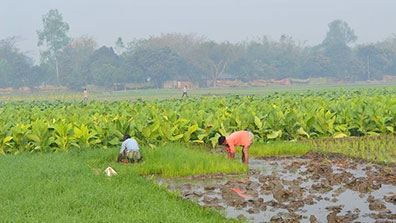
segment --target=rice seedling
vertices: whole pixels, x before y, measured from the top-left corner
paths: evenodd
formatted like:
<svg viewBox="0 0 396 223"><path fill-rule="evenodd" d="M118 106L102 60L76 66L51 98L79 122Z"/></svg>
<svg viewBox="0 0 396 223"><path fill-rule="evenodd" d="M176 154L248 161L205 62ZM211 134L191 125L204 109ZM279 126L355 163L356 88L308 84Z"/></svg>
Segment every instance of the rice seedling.
<svg viewBox="0 0 396 223"><path fill-rule="evenodd" d="M155 174L164 177L186 176L191 175L212 173L219 172L230 173L234 171L241 172L247 171L248 168L237 160L233 161L227 160L225 154L208 153L208 150L200 148L190 149L181 144L173 144L175 145L158 148L147 148L143 150L144 162L140 165L136 165L136 170L139 174L148 175Z"/></svg>
<svg viewBox="0 0 396 223"><path fill-rule="evenodd" d="M389 165L396 162L396 137L392 135L378 135L380 136L356 137L344 138L340 139L326 138L319 139L306 141L309 145L312 145L315 149L317 151L328 153L340 153L348 156L352 158L361 159L378 164L382 164Z"/></svg>

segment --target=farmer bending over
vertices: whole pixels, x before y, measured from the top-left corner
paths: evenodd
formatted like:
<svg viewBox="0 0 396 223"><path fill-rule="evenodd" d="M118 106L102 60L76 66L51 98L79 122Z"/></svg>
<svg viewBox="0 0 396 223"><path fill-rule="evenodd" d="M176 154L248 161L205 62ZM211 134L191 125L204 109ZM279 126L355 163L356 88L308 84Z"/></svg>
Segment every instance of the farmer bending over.
<svg viewBox="0 0 396 223"><path fill-rule="evenodd" d="M221 135L218 139L218 144L221 145L225 145L228 153L228 159L234 159L235 157L235 153L236 151L235 146L242 146L242 162L248 165L248 150L253 142L254 138L254 136L252 132L248 131L237 131L226 137Z"/></svg>
<svg viewBox="0 0 396 223"><path fill-rule="evenodd" d="M141 161L141 160L143 157L140 152L140 150L137 141L130 136L129 134L125 134L123 138L124 141L123 142L121 146L120 152L117 158L117 162L119 162L121 161L125 163L129 162L133 163ZM122 156L127 157L121 160Z"/></svg>

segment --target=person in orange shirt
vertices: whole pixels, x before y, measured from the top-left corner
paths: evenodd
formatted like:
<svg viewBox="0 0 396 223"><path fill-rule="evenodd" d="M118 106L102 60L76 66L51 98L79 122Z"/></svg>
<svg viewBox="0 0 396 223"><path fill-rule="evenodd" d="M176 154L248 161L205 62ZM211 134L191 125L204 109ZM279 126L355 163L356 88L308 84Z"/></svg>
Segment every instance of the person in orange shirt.
<svg viewBox="0 0 396 223"><path fill-rule="evenodd" d="M243 130L241 131L237 131L226 137L221 135L218 139L218 144L221 145L225 145L228 155L228 159L234 159L235 157L235 153L236 151L235 146L242 146L242 162L248 165L248 150L253 142L254 140L254 136L252 132Z"/></svg>

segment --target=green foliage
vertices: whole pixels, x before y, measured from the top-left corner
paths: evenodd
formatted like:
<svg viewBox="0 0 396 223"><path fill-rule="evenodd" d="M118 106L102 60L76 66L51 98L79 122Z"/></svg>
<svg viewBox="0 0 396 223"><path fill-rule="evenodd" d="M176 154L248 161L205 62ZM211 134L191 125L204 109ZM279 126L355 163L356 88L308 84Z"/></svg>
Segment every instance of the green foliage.
<svg viewBox="0 0 396 223"><path fill-rule="evenodd" d="M0 83L0 88L21 87L25 85L29 85L31 83L25 82L31 74L29 71L30 70L30 66L28 57L21 52L16 48L18 37L12 36L14 37L9 37L0 41L0 79L2 80Z"/></svg>
<svg viewBox="0 0 396 223"><path fill-rule="evenodd" d="M69 147L73 146L77 146L77 144L75 144L75 140L76 136L73 135L73 124L68 122L64 119L54 123L53 128L54 128L56 149L54 150L61 150L66 151Z"/></svg>
<svg viewBox="0 0 396 223"><path fill-rule="evenodd" d="M70 28L68 24L63 21L63 17L61 13L56 9L51 9L53 10L49 10L47 14L43 16L42 20L43 24L43 30L37 31L38 37L38 46L43 46L44 44L47 48L46 50L41 52L41 58L43 62L49 63L54 65L56 70L57 83L59 84L60 79L59 68L59 60L60 54L69 42L70 38L66 35Z"/></svg>
<svg viewBox="0 0 396 223"><path fill-rule="evenodd" d="M179 143L189 146L198 144L213 148L217 147L217 140L220 135L226 136L237 130L248 129L254 133L256 142L291 141L320 138L341 138L359 136L369 136L394 134L396 124L396 101L393 97L396 92L396 88L364 88L360 89L338 89L318 91L272 93L262 96L244 96L232 95L224 97L205 97L184 99L120 101L91 101L87 104L65 100L24 102L18 101L0 104L0 144L2 153L16 153L24 151L54 151L67 150L71 147L84 148L106 148L119 145L123 135L127 133L138 140L139 144L155 148L172 143Z"/></svg>
<svg viewBox="0 0 396 223"><path fill-rule="evenodd" d="M38 42L38 46L45 45L49 48L48 49L49 55L57 57L60 51L68 44L70 39L67 34L70 28L68 24L63 21L63 17L61 13L56 9L54 10L49 10L47 14L43 16L42 20L43 24L43 30L37 31L39 41Z"/></svg>
<svg viewBox="0 0 396 223"><path fill-rule="evenodd" d="M99 139L97 134L95 130L94 129L90 130L89 129L85 124L81 124L81 126L74 126L74 131L73 131L75 135L76 143L78 146L87 147L94 147L98 144L101 143L101 140Z"/></svg>
<svg viewBox="0 0 396 223"><path fill-rule="evenodd" d="M38 46L46 48L41 51L41 62L39 66L33 66L33 60L15 46L19 38L11 37L0 41L0 88L36 87L43 84L61 84L69 89L78 90L87 85L94 85L104 87L109 90L121 83L122 87L131 88L133 84L137 88L162 88L165 81L186 80L197 83L202 87L215 86L221 78L231 77L243 82L247 81L254 86L254 81L287 79L296 84L312 83L312 78L320 78L335 81L381 80L385 75L396 75L395 63L396 59L396 42L394 36L383 41L362 45L348 46L358 38L347 23L341 20L335 20L329 23L327 35L320 45L308 46L294 40L292 36L282 35L278 41L274 41L265 36L241 43L217 42L196 36L171 33L158 36L151 36L147 39L136 40L124 45L121 39L117 39L117 54L112 47L100 46L91 38L83 37L70 39L66 36L70 28L59 11L54 9L49 11L42 18L43 28L37 32L38 38Z"/></svg>
<svg viewBox="0 0 396 223"><path fill-rule="evenodd" d="M52 134L52 130L49 125L49 123L47 123L42 119L36 119L38 120L32 122L31 125L31 131L27 134L26 138L30 140L31 148L34 151L46 152L50 150L51 146L55 141L54 137Z"/></svg>
<svg viewBox="0 0 396 223"><path fill-rule="evenodd" d="M13 147L10 148L10 152L12 153L16 153L26 151L28 151L28 144L27 137L28 131L30 127L29 125L26 125L22 123L18 124L20 123L17 124L11 128L12 137L13 143L14 141Z"/></svg>

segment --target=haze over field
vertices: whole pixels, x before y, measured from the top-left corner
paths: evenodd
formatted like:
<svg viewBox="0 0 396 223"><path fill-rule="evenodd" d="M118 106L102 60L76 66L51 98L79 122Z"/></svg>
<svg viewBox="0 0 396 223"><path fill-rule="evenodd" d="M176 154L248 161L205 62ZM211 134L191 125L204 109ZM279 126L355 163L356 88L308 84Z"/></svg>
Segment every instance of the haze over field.
<svg viewBox="0 0 396 223"><path fill-rule="evenodd" d="M396 15L393 11L396 7L396 1L392 0L330 0L323 1L313 0L208 0L146 0L142 1L132 0L117 0L113 1L101 0L72 0L68 1L58 0L38 0L34 1L26 0L0 0L0 40L12 36L17 36L21 39L18 45L21 51L34 58L38 58L39 52L37 45L37 31L43 28L42 16L46 14L50 9L58 9L63 16L64 21L70 25L70 30L68 34L71 38L85 36L92 37L98 42L99 46L113 46L118 37L122 37L125 42L138 39L169 33L196 34L219 42L227 41L236 42L254 39L258 37L267 36L275 40L284 34L292 37L295 41L310 45L319 44L325 37L328 30L328 24L336 19L341 19L348 23L358 37L357 43L374 43L378 41L382 41L396 33Z"/></svg>

